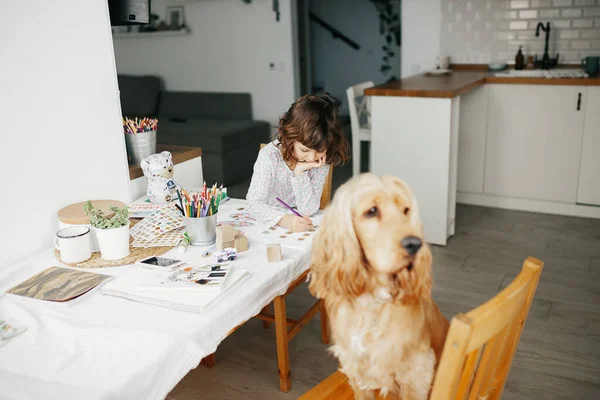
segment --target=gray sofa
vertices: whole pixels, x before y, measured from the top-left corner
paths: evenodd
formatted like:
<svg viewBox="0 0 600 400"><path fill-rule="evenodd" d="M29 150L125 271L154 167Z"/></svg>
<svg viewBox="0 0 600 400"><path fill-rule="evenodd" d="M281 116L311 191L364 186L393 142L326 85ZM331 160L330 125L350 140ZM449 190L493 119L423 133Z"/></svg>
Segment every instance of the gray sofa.
<svg viewBox="0 0 600 400"><path fill-rule="evenodd" d="M159 118L157 136L158 143L201 147L203 152L203 173L207 184L217 183L231 186L251 177L253 165L258 154L260 143L265 143L269 141L271 130L269 122L252 120L252 104L251 95L247 93L184 92L165 91L163 81L157 76L141 76L119 75L118 79L123 117L155 117Z"/></svg>

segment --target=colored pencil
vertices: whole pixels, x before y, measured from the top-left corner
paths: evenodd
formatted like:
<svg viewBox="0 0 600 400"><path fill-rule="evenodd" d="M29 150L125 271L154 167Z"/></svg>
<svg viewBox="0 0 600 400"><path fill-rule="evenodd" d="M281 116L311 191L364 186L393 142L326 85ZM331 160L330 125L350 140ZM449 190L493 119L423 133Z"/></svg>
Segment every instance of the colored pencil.
<svg viewBox="0 0 600 400"><path fill-rule="evenodd" d="M209 190L206 186L205 182L200 192L193 192L187 193L184 188L178 187L177 191L181 208L176 203L176 207L181 209L180 210L185 217L194 218L200 218L215 215L218 211L220 202L228 199L222 185L219 188L215 183Z"/></svg>
<svg viewBox="0 0 600 400"><path fill-rule="evenodd" d="M278 197L276 197L276 200L280 202L283 206L287 208L291 211L296 215L299 217L304 218L306 218L300 214L290 206L287 204L282 200Z"/></svg>

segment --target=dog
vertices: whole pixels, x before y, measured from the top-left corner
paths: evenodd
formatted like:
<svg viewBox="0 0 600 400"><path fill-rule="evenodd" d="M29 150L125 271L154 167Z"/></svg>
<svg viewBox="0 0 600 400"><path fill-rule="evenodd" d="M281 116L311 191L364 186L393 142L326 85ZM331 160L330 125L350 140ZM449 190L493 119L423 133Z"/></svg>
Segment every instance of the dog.
<svg viewBox="0 0 600 400"><path fill-rule="evenodd" d="M387 176L381 177L368 173L359 175L342 185L325 211L320 229L314 238L309 289L314 296L323 300L330 319L333 345L330 350L339 360L341 370L348 378L357 400L374 400L377 392L392 399L413 400L424 400L428 398L438 362L442 352L449 324L432 299L431 251L423 238L423 230L416 199L408 185L398 178Z"/></svg>

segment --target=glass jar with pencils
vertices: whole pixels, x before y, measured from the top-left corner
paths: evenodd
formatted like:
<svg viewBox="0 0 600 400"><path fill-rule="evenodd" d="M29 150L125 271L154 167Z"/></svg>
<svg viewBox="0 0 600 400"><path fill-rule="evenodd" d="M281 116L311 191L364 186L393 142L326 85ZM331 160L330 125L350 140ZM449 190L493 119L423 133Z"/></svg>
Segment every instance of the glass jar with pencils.
<svg viewBox="0 0 600 400"><path fill-rule="evenodd" d="M157 141L157 128L158 120L154 118L130 119L126 117L123 121L123 126L125 137L128 160L130 164L140 164L143 159L151 155L156 153Z"/></svg>
<svg viewBox="0 0 600 400"><path fill-rule="evenodd" d="M179 198L177 207L183 215L184 222L188 237L192 246L208 246L216 243L216 237L217 217L219 205L226 196L222 188L217 188L215 183L211 189L206 188L206 182L201 190L188 192L182 188L178 188L177 192Z"/></svg>

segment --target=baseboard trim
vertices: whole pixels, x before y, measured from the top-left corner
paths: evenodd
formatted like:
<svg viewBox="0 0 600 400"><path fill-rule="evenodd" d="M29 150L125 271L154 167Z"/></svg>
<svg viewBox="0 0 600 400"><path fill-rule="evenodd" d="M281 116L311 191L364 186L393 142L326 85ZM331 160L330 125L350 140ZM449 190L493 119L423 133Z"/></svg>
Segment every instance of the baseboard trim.
<svg viewBox="0 0 600 400"><path fill-rule="evenodd" d="M457 203L514 210L542 213L571 216L593 218L600 219L600 207L542 201L525 199L511 198L481 194L465 193L457 192Z"/></svg>

